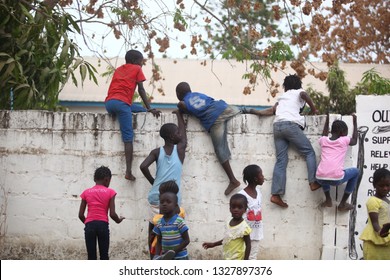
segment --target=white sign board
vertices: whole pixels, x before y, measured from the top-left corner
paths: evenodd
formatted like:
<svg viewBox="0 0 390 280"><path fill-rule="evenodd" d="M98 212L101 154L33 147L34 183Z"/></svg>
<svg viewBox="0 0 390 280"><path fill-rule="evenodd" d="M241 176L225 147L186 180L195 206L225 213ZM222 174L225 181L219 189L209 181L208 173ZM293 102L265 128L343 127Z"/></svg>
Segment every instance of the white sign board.
<svg viewBox="0 0 390 280"><path fill-rule="evenodd" d="M362 243L359 238L367 222L368 214L366 208L366 202L369 197L374 195L374 189L372 183L372 176L375 170L381 168L385 168L389 169L390 163L390 95L382 96L375 96L371 95L367 96L360 95L356 97L356 109L359 135L358 146L355 150L357 153L357 166L361 171L361 178L357 185L356 190L351 197L352 203L356 203L356 211L351 211L350 220L350 230L349 255L351 259L361 259L363 256L362 247Z"/></svg>

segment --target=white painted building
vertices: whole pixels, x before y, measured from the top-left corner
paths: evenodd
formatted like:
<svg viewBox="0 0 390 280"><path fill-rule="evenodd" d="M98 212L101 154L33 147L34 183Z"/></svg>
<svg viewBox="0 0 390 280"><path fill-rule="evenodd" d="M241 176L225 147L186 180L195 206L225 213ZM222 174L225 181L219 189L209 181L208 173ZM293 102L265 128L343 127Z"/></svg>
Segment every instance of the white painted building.
<svg viewBox="0 0 390 280"><path fill-rule="evenodd" d="M170 110L176 107L177 101L175 90L177 83L184 81L189 83L193 91L201 92L211 96L215 99L222 99L233 105L244 105L259 108L271 106L275 103L276 99L271 96L264 81L259 81L251 95L244 95L243 90L249 82L241 77L249 68L249 64L223 60L210 61L183 59L174 60L170 59L156 59L156 64L162 69L162 80L156 83L154 88L150 83L152 65L149 59L143 69L147 80L144 84L147 93L154 97L152 106ZM85 83L83 88L77 87L70 83L65 86L59 97L62 105L68 107L70 111L105 112L104 102L111 78L104 78L99 75L107 71L107 62L92 58L87 58L98 70L98 86L88 79ZM346 80L350 82L351 87L357 84L361 79L364 72L372 68L376 69L383 77L390 78L390 67L386 65L356 64L340 64L340 68L346 72ZM325 82L315 78L308 74L303 80L303 88L310 86L328 95ZM290 67L283 72L273 72L271 77L282 86L285 75L294 73ZM328 70L326 63L307 63L306 68L314 68L316 72ZM125 62L123 58L116 58L109 61L116 68ZM158 92L158 88L163 88L165 96Z"/></svg>

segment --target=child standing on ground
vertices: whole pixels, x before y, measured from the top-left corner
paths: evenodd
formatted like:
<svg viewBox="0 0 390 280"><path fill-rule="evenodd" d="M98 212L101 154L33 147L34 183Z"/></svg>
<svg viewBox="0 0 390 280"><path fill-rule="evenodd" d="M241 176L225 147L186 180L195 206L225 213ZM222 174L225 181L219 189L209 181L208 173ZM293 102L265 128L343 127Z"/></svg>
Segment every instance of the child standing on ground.
<svg viewBox="0 0 390 280"><path fill-rule="evenodd" d="M244 168L243 173L243 179L247 186L242 190L237 193L242 194L247 198L248 203L248 207L246 212L244 216L245 220L253 231L250 233L251 245L251 249L249 257L249 260L256 260L259 250L260 242L263 238L262 205L262 197L260 189L256 186L261 186L264 182L264 178L262 170L258 165L253 164L248 166Z"/></svg>
<svg viewBox="0 0 390 280"><path fill-rule="evenodd" d="M283 208L287 208L288 204L283 201L281 196L285 194L286 186L286 170L288 162L288 148L292 143L299 153L305 157L307 168L307 172L310 189L313 191L321 187L315 180L315 176L317 165L315 152L309 140L306 136L303 131L305 127L305 117L300 114L306 103L309 105L311 114L317 114L317 110L309 95L302 89L302 80L296 75L289 75L285 77L283 85L285 91L278 99L277 103L271 108L263 110L250 110L250 112L259 116L275 115L273 126L274 142L275 146L276 158L273 174L271 192L272 195L270 201Z"/></svg>
<svg viewBox="0 0 390 280"><path fill-rule="evenodd" d="M157 223L152 232L157 235L156 256L161 256L156 259L165 259L188 260L188 253L186 248L190 242L188 231L189 229L184 220L177 214L178 208L178 196L173 192L165 192L160 195L160 212L163 216Z"/></svg>
<svg viewBox="0 0 390 280"><path fill-rule="evenodd" d="M360 237L363 242L363 256L365 260L390 260L390 236L389 232L390 226L390 201L388 198L390 191L390 171L384 168L382 168L375 171L373 177L373 186L375 190L375 195L369 198L366 204L368 215L368 222Z"/></svg>
<svg viewBox="0 0 390 280"><path fill-rule="evenodd" d="M181 111L189 114L199 119L202 125L210 134L216 155L226 174L229 180L229 184L224 193L228 195L241 184L236 178L231 168L229 160L231 155L227 140L227 122L235 116L243 112L237 107L229 105L224 100L216 100L202 93L196 92L192 92L189 84L185 82L180 82L176 88L176 95L179 100L178 107Z"/></svg>
<svg viewBox="0 0 390 280"><path fill-rule="evenodd" d="M230 210L232 217L226 224L225 230L224 239L214 242L205 242L202 246L207 249L223 245L223 256L225 260L248 260L251 250L251 242L250 237L251 229L243 217L248 207L248 202L246 196L238 193L233 195L230 199Z"/></svg>
<svg viewBox="0 0 390 280"><path fill-rule="evenodd" d="M125 57L126 63L115 70L113 77L108 90L108 94L105 100L105 106L108 113L117 116L120 125L120 129L125 149L126 171L125 178L132 181L136 179L132 173L133 149L133 137L134 139L132 123L132 102L135 91L137 88L139 94L142 99L147 111L152 113L155 117L159 117L160 111L151 108L151 107L144 88L143 83L146 79L142 71L143 57L139 51L135 50L131 50L127 52Z"/></svg>
<svg viewBox="0 0 390 280"><path fill-rule="evenodd" d="M154 216L152 222L152 228L149 228L150 232L149 233L149 242L150 256L152 260L155 257L156 251L157 238L153 231L154 226L158 223L163 216L164 215L159 213ZM159 188L159 191L160 195L167 192L171 192L176 194L177 195L179 191L179 188L175 181L169 181L162 183ZM183 207L178 206L176 210L176 214L178 214L181 218L185 219L185 211ZM165 255L164 258L168 258L168 255Z"/></svg>
<svg viewBox="0 0 390 280"><path fill-rule="evenodd" d="M358 131L357 130L357 118L355 114L352 115L354 127L352 137L348 137L348 127L344 121L340 120L335 120L332 124L331 131L331 135L329 138L329 114L328 112L326 119L322 135L323 136L318 140L321 148L321 158L317 169L316 176L318 183L322 186L326 200L321 205L324 207L332 207L332 200L330 194L330 186L336 186L347 182L343 196L338 206L338 210L343 211L348 211L353 209L353 205L346 202L356 186L358 179L359 172L358 168L353 167L344 169L345 157L349 146L353 146L357 144Z"/></svg>
<svg viewBox="0 0 390 280"><path fill-rule="evenodd" d="M187 139L185 125L182 113L176 110L172 113L176 114L178 121L178 125L171 123L164 124L160 129L160 135L164 140L164 146L152 150L150 153L140 165L140 169L152 186L148 194L149 212L149 233L151 233L154 226L152 220L155 215L160 213L159 202L159 198L160 194L159 190L161 183L173 180L177 185L179 189L177 193L179 206L181 203L181 185L182 167L184 162L187 143ZM154 178L151 174L149 168L155 161L156 165L156 174Z"/></svg>
<svg viewBox="0 0 390 280"><path fill-rule="evenodd" d="M110 169L102 165L101 167L97 168L94 175L95 186L84 191L81 195L82 199L79 210L79 218L85 225L85 239L88 256L88 260L97 260L97 254L96 243L98 243L100 256L101 260L109 260L109 230L108 211L110 212L110 216L117 224L121 223L124 218L117 215L115 208L115 200L116 192L112 189L109 188L112 175ZM85 211L88 206L87 218L85 216Z"/></svg>

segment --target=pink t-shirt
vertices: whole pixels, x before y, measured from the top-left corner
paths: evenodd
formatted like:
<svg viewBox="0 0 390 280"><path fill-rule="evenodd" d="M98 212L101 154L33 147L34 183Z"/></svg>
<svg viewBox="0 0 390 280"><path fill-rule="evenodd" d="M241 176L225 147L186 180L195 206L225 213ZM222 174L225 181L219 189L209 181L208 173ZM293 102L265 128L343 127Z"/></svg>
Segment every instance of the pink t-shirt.
<svg viewBox="0 0 390 280"><path fill-rule="evenodd" d="M319 143L321 147L321 159L317 169L316 176L317 179L328 180L341 180L344 176L344 166L345 158L351 138L347 136L342 136L335 140L330 140L328 136L323 136L319 139Z"/></svg>
<svg viewBox="0 0 390 280"><path fill-rule="evenodd" d="M108 212L110 201L110 199L116 195L116 193L113 189L100 185L95 185L94 187L87 189L81 194L81 198L87 202L88 213L85 222L85 224L89 222L98 220L99 221L103 221L108 222Z"/></svg>

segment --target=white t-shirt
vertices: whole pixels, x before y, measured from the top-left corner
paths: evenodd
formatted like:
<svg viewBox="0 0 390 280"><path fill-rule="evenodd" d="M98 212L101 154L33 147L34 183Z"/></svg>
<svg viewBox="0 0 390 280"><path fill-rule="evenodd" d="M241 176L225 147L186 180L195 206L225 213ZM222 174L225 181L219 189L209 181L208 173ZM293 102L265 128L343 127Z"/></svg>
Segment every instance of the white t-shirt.
<svg viewBox="0 0 390 280"><path fill-rule="evenodd" d="M264 236L263 231L262 213L261 209L262 197L260 190L260 188L256 187L257 194L257 198L252 198L252 197L248 195L244 189L243 189L238 193L245 195L248 201L248 208L244 216L245 219L248 225L251 227L252 231L250 235L251 240L262 240Z"/></svg>
<svg viewBox="0 0 390 280"><path fill-rule="evenodd" d="M305 101L300 97L300 93L304 91L302 88L297 90L289 90L283 93L278 99L278 104L276 108L275 117L274 122L288 121L295 122L305 128L305 120L304 116L300 115L301 108L305 105Z"/></svg>

